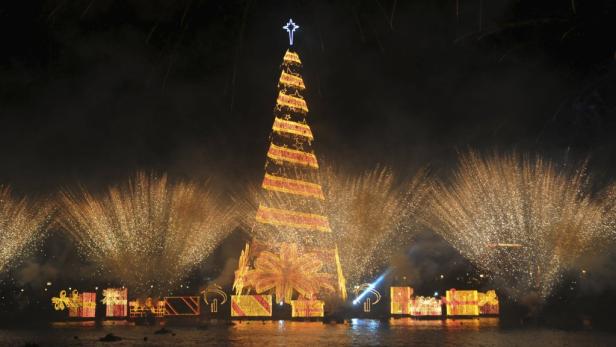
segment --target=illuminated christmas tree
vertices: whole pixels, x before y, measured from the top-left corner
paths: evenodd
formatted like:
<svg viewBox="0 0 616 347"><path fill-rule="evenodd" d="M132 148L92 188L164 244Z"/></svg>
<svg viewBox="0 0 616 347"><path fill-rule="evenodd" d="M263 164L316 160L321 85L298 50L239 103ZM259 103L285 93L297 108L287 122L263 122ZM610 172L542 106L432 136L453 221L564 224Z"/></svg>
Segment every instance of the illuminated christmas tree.
<svg viewBox="0 0 616 347"><path fill-rule="evenodd" d="M252 290L259 294L276 294L276 302L287 302L294 298L311 299L322 298L327 295L335 295L346 299L345 283L336 245L332 240L330 225L323 206L325 198L319 181L319 165L312 146L313 134L307 122L308 106L302 95L306 87L300 73L301 61L298 54L290 49L285 54L282 63L270 143L266 158L264 178L262 182L258 208L252 232L255 238L242 253L234 284L236 294L248 293ZM298 27L291 21L284 27L288 32L291 46L294 32Z"/></svg>

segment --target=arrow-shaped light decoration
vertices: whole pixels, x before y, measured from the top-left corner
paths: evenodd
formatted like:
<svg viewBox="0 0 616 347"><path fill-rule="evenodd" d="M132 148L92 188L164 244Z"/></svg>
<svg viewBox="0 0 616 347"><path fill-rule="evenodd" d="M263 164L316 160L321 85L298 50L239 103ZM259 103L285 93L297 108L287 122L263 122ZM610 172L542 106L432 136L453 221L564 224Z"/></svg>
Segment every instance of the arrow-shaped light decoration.
<svg viewBox="0 0 616 347"><path fill-rule="evenodd" d="M294 31L300 28L300 27L293 22L292 19L290 19L283 28L284 29L288 32L289 36L290 45L292 46L293 45Z"/></svg>

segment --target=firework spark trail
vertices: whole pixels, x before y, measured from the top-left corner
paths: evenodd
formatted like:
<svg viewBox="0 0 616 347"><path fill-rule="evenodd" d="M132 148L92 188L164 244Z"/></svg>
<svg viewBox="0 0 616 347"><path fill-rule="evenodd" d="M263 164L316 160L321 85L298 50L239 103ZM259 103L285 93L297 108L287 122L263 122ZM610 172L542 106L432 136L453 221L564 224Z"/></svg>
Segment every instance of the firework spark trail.
<svg viewBox="0 0 616 347"><path fill-rule="evenodd" d="M43 237L50 220L51 210L49 204L43 203L37 203L36 206L25 198L21 199L13 199L10 188L0 186L0 273L3 273L15 264L14 263L32 250Z"/></svg>
<svg viewBox="0 0 616 347"><path fill-rule="evenodd" d="M154 286L152 291L157 294L173 289L194 267L202 262L234 227L231 209L225 208L210 184L169 183L166 174L160 177L138 173L123 186L109 188L105 195L95 196L83 189L77 193L62 191L59 198L64 212L59 221L75 240L81 253L96 263L102 272L140 294L150 291L150 286Z"/></svg>
<svg viewBox="0 0 616 347"><path fill-rule="evenodd" d="M433 184L432 205L427 223L478 267L491 272L502 282L513 297L518 299L533 292L543 299L549 294L565 268L575 262L600 234L603 210L600 205L591 199L589 182L584 165L576 170L560 170L553 164L538 158L532 160L515 155L483 157L474 152L461 156L459 167L450 185L439 183ZM522 245L518 248L489 247L502 243Z"/></svg>
<svg viewBox="0 0 616 347"><path fill-rule="evenodd" d="M359 284L369 279L389 263L391 255L402 245L408 244L409 238L416 229L423 204L428 195L429 187L426 173L422 171L409 180L398 182L393 172L386 168L377 168L358 175L348 173L343 170L325 166L321 173L320 178L326 199L323 214L328 216L332 231L330 237L310 239L310 234L300 230L279 229L280 239L273 235L260 233L261 228L253 228L255 213L260 201L266 205L285 206L289 210L301 209L300 201L294 198L289 194L265 192L253 187L248 189L250 198L236 201L240 208L244 227L252 231L256 238L274 243L279 242L288 242L303 245L319 241L318 247L331 248L334 244L338 245L343 270L348 284Z"/></svg>
<svg viewBox="0 0 616 347"><path fill-rule="evenodd" d="M616 184L611 184L599 194L599 200L603 208L602 233L601 232L602 241L605 241L604 246L611 246L616 239Z"/></svg>
<svg viewBox="0 0 616 347"><path fill-rule="evenodd" d="M323 187L327 198L326 208L339 250L343 268L349 283L359 284L371 278L389 263L393 254L403 245L407 245L419 225L420 216L423 212L423 206L429 191L429 187L426 172L422 170L410 179L398 182L393 172L387 168L379 168L368 171L360 175L353 175L327 167L322 176Z"/></svg>

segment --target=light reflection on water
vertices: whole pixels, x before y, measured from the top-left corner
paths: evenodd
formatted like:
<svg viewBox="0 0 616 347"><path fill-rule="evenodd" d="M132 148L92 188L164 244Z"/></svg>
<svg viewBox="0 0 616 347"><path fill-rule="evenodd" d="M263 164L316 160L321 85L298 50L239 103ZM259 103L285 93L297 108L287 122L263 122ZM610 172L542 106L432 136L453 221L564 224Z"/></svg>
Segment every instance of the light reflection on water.
<svg viewBox="0 0 616 347"><path fill-rule="evenodd" d="M76 327L67 325L43 330L0 330L0 346L11 345L22 346L27 342L33 342L43 346L97 346L102 344L97 340L109 332L123 338L122 341L106 344L110 346L198 346L205 345L246 346L298 346L302 347L315 346L349 345L388 346L418 345L425 346L545 346L616 346L616 335L597 332L583 331L570 332L537 328L533 329L504 330L499 327L497 318L430 320L416 320L409 318L387 320L354 319L344 324L324 324L319 322L271 321L242 321L230 326L225 324L211 325L204 329L193 327L167 327L176 334L157 335L153 332L160 327L110 325L101 327Z"/></svg>
<svg viewBox="0 0 616 347"><path fill-rule="evenodd" d="M393 319L389 321L389 324L393 326L409 326L415 329L435 329L452 331L450 330L472 330L476 331L490 329L498 328L499 321L498 318L482 317L483 318L461 319L449 319L421 320L409 318L405 318Z"/></svg>
<svg viewBox="0 0 616 347"><path fill-rule="evenodd" d="M380 320L368 319L361 319L353 318L355 319L351 319L350 323L351 329L356 331L359 330L364 330L373 331L378 330L381 326L381 322Z"/></svg>

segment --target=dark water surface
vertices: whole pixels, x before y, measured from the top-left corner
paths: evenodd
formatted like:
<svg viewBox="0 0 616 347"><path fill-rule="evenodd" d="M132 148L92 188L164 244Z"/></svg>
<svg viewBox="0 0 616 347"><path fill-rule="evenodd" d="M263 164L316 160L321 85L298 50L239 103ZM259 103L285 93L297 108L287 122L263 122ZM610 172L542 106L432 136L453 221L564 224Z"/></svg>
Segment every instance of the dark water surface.
<svg viewBox="0 0 616 347"><path fill-rule="evenodd" d="M387 321L363 319L355 319L345 324L325 324L317 322L266 321L236 322L235 325L211 324L207 328L189 327L167 327L173 334L158 335L153 333L160 327L122 325L95 327L57 326L47 329L28 330L10 329L0 330L0 346L23 346L26 342L35 343L41 346L202 346L209 345L232 346L329 346L342 345L373 346L401 346L405 345L430 346L616 346L616 334L592 331L568 331L544 329L503 329L498 326L498 320L487 318L468 320L421 321L404 318ZM99 342L99 338L109 333L121 337L122 341L112 342Z"/></svg>

